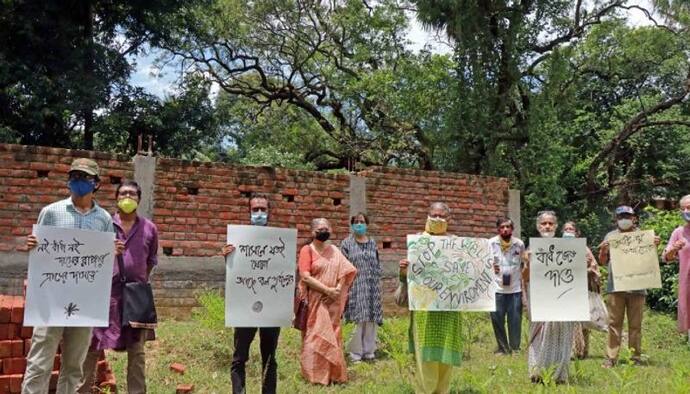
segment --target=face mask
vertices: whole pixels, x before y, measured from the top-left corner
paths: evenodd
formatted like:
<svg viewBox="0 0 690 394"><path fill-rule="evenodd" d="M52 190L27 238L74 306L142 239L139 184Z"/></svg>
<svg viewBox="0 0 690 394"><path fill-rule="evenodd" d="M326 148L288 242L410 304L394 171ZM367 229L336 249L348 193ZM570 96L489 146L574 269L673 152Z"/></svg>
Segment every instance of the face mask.
<svg viewBox="0 0 690 394"><path fill-rule="evenodd" d="M125 198L118 200L117 204L119 209L123 212L127 214L129 214L133 212L137 209L138 205L137 201L131 198Z"/></svg>
<svg viewBox="0 0 690 394"><path fill-rule="evenodd" d="M315 238L316 239L322 242L323 242L327 241L330 237L330 232L328 231L321 231L316 233Z"/></svg>
<svg viewBox="0 0 690 394"><path fill-rule="evenodd" d="M357 235L363 235L365 234L367 230L367 226L366 223L355 223L351 225L352 231Z"/></svg>
<svg viewBox="0 0 690 394"><path fill-rule="evenodd" d="M683 219L687 222L690 222L690 212L683 212L682 215Z"/></svg>
<svg viewBox="0 0 690 394"><path fill-rule="evenodd" d="M82 197L94 191L95 187L95 182L84 179L72 179L68 181L68 186L72 194L73 194L79 197Z"/></svg>
<svg viewBox="0 0 690 394"><path fill-rule="evenodd" d="M265 226L267 223L267 219L268 215L267 212L252 212L251 214L250 221L252 225Z"/></svg>
<svg viewBox="0 0 690 394"><path fill-rule="evenodd" d="M633 221L630 219L619 219L617 222L619 229L624 230L628 230L633 227Z"/></svg>
<svg viewBox="0 0 690 394"><path fill-rule="evenodd" d="M447 227L448 225L446 219L428 217L426 222L425 231L430 234L443 234L447 232Z"/></svg>
<svg viewBox="0 0 690 394"><path fill-rule="evenodd" d="M554 231L551 231L547 232L540 232L540 236L543 238L551 238L555 236L555 232Z"/></svg>
<svg viewBox="0 0 690 394"><path fill-rule="evenodd" d="M571 232L564 232L562 235L563 238L575 238L576 236L576 234Z"/></svg>

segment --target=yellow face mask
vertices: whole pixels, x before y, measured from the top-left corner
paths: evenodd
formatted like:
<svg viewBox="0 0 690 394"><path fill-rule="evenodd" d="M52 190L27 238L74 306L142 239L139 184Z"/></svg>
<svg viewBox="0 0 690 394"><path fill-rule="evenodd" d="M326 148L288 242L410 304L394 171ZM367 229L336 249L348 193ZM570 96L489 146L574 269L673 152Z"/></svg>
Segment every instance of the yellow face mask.
<svg viewBox="0 0 690 394"><path fill-rule="evenodd" d="M129 198L124 198L120 200L119 199L117 204L119 209L123 212L127 214L134 212L137 208L138 204L136 200Z"/></svg>
<svg viewBox="0 0 690 394"><path fill-rule="evenodd" d="M430 234L444 234L447 232L447 228L448 224L446 220L441 218L434 218L428 217L426 223L425 227L425 231Z"/></svg>

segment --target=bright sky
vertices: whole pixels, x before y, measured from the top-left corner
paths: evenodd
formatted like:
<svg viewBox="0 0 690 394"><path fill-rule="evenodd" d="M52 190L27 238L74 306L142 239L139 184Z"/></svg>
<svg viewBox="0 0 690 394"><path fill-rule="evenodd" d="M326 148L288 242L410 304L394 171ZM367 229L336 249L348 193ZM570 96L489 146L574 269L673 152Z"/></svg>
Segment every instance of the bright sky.
<svg viewBox="0 0 690 394"><path fill-rule="evenodd" d="M179 70L169 66L162 69L156 66L155 60L158 55L154 50L136 58L136 69L130 80L133 85L143 87L147 92L162 98L173 93L176 86L176 81L179 75ZM425 30L416 18L412 17L408 37L411 43L411 50L418 51L427 46L435 53L447 53L451 51L448 41L443 43L444 33ZM641 10L633 9L628 12L629 24L633 26L643 26L652 24ZM633 0L628 2L628 5L638 5L647 9L652 9L651 0Z"/></svg>

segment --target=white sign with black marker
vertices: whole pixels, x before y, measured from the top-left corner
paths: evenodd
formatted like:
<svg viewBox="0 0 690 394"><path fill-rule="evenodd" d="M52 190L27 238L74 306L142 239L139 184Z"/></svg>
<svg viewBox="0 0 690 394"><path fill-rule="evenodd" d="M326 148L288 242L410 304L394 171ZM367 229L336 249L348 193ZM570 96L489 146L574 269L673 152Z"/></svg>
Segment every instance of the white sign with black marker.
<svg viewBox="0 0 690 394"><path fill-rule="evenodd" d="M114 247L115 233L103 232L47 226L34 225L33 232L37 239L37 246L30 251L29 256L24 326L95 327L107 327L109 323L109 308L115 252Z"/></svg>
<svg viewBox="0 0 690 394"><path fill-rule="evenodd" d="M293 314L293 304L296 279L296 252L297 230L291 229L245 225L227 225L227 243L235 246L235 251L226 258L225 324L229 327L286 327L291 325Z"/></svg>
<svg viewBox="0 0 690 394"><path fill-rule="evenodd" d="M529 292L531 321L588 321L590 311L587 284L586 239L582 238L569 239L557 238L530 238L530 285Z"/></svg>

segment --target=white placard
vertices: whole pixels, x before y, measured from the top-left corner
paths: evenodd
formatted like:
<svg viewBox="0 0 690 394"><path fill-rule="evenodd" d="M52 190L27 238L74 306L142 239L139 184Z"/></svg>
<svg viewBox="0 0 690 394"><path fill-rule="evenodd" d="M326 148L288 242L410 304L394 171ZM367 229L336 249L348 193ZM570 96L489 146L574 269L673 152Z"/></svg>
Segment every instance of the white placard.
<svg viewBox="0 0 690 394"><path fill-rule="evenodd" d="M297 229L291 229L244 225L227 225L227 243L235 246L235 250L226 260L225 324L229 327L286 327L291 325L293 314L293 304L296 279L296 251Z"/></svg>
<svg viewBox="0 0 690 394"><path fill-rule="evenodd" d="M608 239L610 247L610 271L608 275L612 275L614 291L630 291L661 287L661 279L657 249L654 240L654 231L647 230L645 231L625 232L612 235Z"/></svg>
<svg viewBox="0 0 690 394"><path fill-rule="evenodd" d="M109 312L115 249L114 245L115 233L34 225L33 232L39 244L29 252L29 257L24 326L93 327L107 327L109 323Z"/></svg>
<svg viewBox="0 0 690 394"><path fill-rule="evenodd" d="M589 301L587 283L586 238L565 239L561 238L530 238L530 245L531 256L530 261L530 312L532 321L588 321L590 317Z"/></svg>
<svg viewBox="0 0 690 394"><path fill-rule="evenodd" d="M408 283L409 310L447 311L495 311L495 294L498 286L494 279L493 268L493 256L487 239L450 236L407 235L408 262Z"/></svg>

